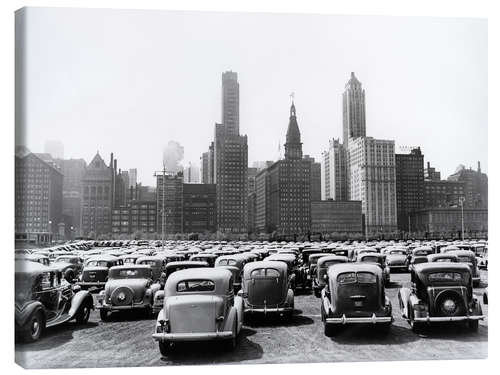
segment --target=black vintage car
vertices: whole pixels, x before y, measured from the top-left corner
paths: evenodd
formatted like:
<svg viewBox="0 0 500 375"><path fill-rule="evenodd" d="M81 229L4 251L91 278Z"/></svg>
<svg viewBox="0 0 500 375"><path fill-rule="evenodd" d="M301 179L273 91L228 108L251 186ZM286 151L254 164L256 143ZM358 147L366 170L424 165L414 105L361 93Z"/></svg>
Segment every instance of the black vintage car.
<svg viewBox="0 0 500 375"><path fill-rule="evenodd" d="M321 297L321 290L326 286L327 272L329 267L335 264L348 262L347 256L326 255L317 260L316 271L312 278L312 286L314 294L317 298Z"/></svg>
<svg viewBox="0 0 500 375"><path fill-rule="evenodd" d="M106 282L108 278L108 272L109 268L115 266L119 265L123 265L123 260L114 256L106 255L97 255L86 259L83 270L81 275L80 280L77 284L81 286L82 289L96 288L100 289L104 288Z"/></svg>
<svg viewBox="0 0 500 375"><path fill-rule="evenodd" d="M324 324L324 331L326 336L333 336L340 325L350 324L369 323L376 325L382 333L387 333L390 329L393 320L392 315L392 306L389 299L385 294L384 279L382 270L377 264L363 263L344 263L330 266L327 272L328 282L321 292L321 318Z"/></svg>
<svg viewBox="0 0 500 375"><path fill-rule="evenodd" d="M94 307L92 296L86 291L82 291L77 287L72 287L62 276L61 272L51 267L46 266L40 263L20 260L15 262L15 328L16 336L22 340L29 342L37 341L45 329L75 319L77 323L84 324L88 322L90 312Z"/></svg>
<svg viewBox="0 0 500 375"><path fill-rule="evenodd" d="M57 257L52 264L52 267L56 268L63 274L65 279L70 283L74 283L81 273L83 268L83 260L79 256L73 255L63 255Z"/></svg>
<svg viewBox="0 0 500 375"><path fill-rule="evenodd" d="M432 262L419 264L414 266L411 273L411 287L401 288L398 293L398 299L403 318L408 321L414 332L419 332L426 325L433 322L450 322L459 321L466 322L471 330L477 331L479 322L484 318L480 304L473 294L472 283L472 274L468 265L459 263Z"/></svg>

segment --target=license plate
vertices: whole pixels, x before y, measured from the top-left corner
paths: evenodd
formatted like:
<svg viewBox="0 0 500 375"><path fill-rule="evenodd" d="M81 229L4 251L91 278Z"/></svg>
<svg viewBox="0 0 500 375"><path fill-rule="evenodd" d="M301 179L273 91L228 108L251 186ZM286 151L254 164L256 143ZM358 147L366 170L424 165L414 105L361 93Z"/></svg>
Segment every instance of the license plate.
<svg viewBox="0 0 500 375"><path fill-rule="evenodd" d="M361 301L355 301L354 304L355 307L361 307L363 306L363 302Z"/></svg>

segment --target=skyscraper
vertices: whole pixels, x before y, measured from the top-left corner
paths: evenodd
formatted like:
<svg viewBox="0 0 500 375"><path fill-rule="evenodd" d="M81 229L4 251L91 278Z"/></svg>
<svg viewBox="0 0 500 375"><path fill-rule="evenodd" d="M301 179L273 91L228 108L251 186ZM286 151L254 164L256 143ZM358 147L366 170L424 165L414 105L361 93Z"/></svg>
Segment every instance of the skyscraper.
<svg viewBox="0 0 500 375"><path fill-rule="evenodd" d="M322 199L327 200L331 199L336 200L348 200L347 187L347 168L346 151L340 140L332 139L329 143L329 148L322 153L321 174L321 195Z"/></svg>
<svg viewBox="0 0 500 375"><path fill-rule="evenodd" d="M215 124L214 151L214 183L216 183L217 205L217 223L219 231L229 233L247 233L247 181L248 155L247 136L239 136L239 86L236 72L224 72L222 76L222 124Z"/></svg>
<svg viewBox="0 0 500 375"><path fill-rule="evenodd" d="M303 160L307 160L311 162L311 174L310 183L311 201L321 201L321 165L318 161L317 163L314 158L309 156L310 155L305 155Z"/></svg>
<svg viewBox="0 0 500 375"><path fill-rule="evenodd" d="M361 137L353 139L349 142L350 174L350 200L362 200L362 211L365 216L367 234L373 235L394 232L397 228L396 187L394 141L390 140L379 140L369 137Z"/></svg>
<svg viewBox="0 0 500 375"><path fill-rule="evenodd" d="M278 235L305 235L310 232L311 216L311 169L313 164L310 159L303 159L301 137L297 121L294 103L291 104L290 115L285 146L285 158L276 162L268 168L261 171L256 175L255 220L256 230L260 232L270 232L277 231Z"/></svg>
<svg viewBox="0 0 500 375"><path fill-rule="evenodd" d="M412 230L409 216L411 212L424 208L424 156L421 152L420 147L412 150L409 154L395 154L396 172L396 193L398 221L398 229L404 231Z"/></svg>
<svg viewBox="0 0 500 375"><path fill-rule="evenodd" d="M229 71L222 73L222 122L225 126L227 135L239 135L239 86L237 74L236 72Z"/></svg>
<svg viewBox="0 0 500 375"><path fill-rule="evenodd" d="M343 143L346 148L348 148L349 138L366 137L365 99L365 92L359 80L355 76L354 72L351 72L351 76L345 87L345 90L343 94Z"/></svg>
<svg viewBox="0 0 500 375"><path fill-rule="evenodd" d="M136 188L135 187L137 183L137 169L135 168L131 169L129 169L129 188L132 187Z"/></svg>

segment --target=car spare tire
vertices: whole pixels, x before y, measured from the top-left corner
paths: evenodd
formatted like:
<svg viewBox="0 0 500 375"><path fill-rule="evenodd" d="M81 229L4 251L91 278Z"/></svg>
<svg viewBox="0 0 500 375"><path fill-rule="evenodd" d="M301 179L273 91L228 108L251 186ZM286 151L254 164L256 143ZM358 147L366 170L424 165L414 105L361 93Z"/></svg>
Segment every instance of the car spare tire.
<svg viewBox="0 0 500 375"><path fill-rule="evenodd" d="M455 291L448 291L450 290L441 292L436 298L436 303L435 304L437 312L440 316L461 316L466 314L465 304L462 297Z"/></svg>
<svg viewBox="0 0 500 375"><path fill-rule="evenodd" d="M133 296L133 292L130 288L126 287L118 287L112 292L111 297L111 301L113 305L118 306L132 305Z"/></svg>

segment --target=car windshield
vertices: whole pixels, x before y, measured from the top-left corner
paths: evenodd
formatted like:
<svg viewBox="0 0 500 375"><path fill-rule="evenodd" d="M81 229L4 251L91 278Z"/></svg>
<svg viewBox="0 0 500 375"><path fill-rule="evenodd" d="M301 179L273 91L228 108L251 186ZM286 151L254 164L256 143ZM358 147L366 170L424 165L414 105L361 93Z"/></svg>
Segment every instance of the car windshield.
<svg viewBox="0 0 500 375"><path fill-rule="evenodd" d="M100 261L94 260L96 261L89 261L87 264L87 266L94 267L109 267L108 262L106 261Z"/></svg>
<svg viewBox="0 0 500 375"><path fill-rule="evenodd" d="M456 272L435 272L437 273L432 273L428 275L428 278L430 282L438 282L457 281L462 281L464 276L460 273Z"/></svg>
<svg viewBox="0 0 500 375"><path fill-rule="evenodd" d="M109 277L112 279L122 279L143 278L149 278L151 274L150 270L144 269L122 269L118 270L111 270Z"/></svg>
<svg viewBox="0 0 500 375"><path fill-rule="evenodd" d="M472 262L470 258L467 256L459 256L458 258L459 262L471 263Z"/></svg>
<svg viewBox="0 0 500 375"><path fill-rule="evenodd" d="M233 259L223 259L219 261L219 265L236 265L237 263L237 261Z"/></svg>
<svg viewBox="0 0 500 375"><path fill-rule="evenodd" d="M177 284L177 292L202 292L211 291L215 290L215 283L210 280L183 280Z"/></svg>

